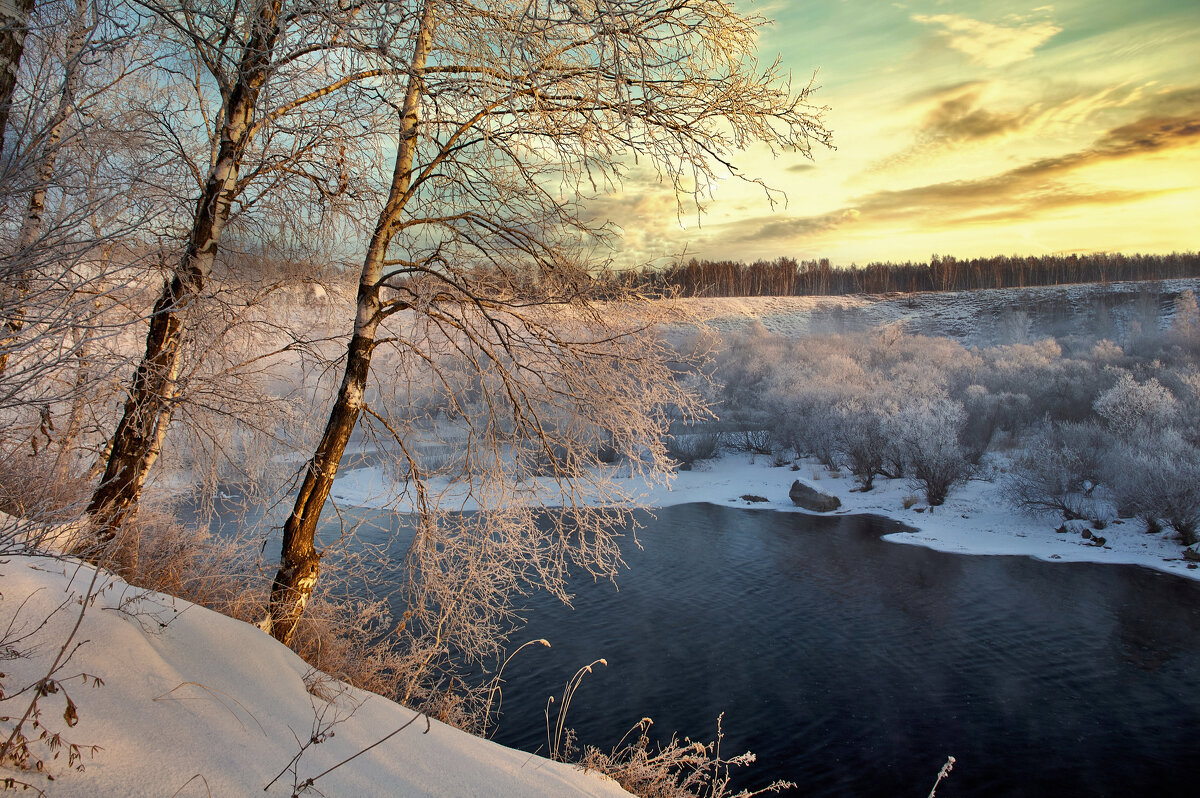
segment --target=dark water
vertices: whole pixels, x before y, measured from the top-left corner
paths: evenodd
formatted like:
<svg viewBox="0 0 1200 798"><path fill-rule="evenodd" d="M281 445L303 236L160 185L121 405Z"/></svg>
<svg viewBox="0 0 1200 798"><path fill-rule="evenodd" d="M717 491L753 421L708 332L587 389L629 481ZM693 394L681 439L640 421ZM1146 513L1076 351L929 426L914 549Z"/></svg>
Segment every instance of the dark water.
<svg viewBox="0 0 1200 798"><path fill-rule="evenodd" d="M550 638L553 649L528 648L506 669L505 709L496 740L531 751L546 745L544 702L579 667L601 656L610 664L585 677L567 716L583 743L613 745L643 714L655 718L655 729L711 740L718 714L724 712L724 753L752 750L760 757L741 784L756 787L781 777L796 782L802 795L925 796L947 754L958 764L937 795L1195 795L1200 753L1200 585L1138 568L1044 563L1017 557L966 557L882 542L887 522L863 517L819 518L699 504L660 510L639 536L645 551L630 550L619 592L607 584L579 584L574 609L538 604L521 639Z"/></svg>
<svg viewBox="0 0 1200 798"><path fill-rule="evenodd" d="M495 740L518 748L546 751L545 703L578 668L602 656L609 662L583 679L566 719L583 743L610 748L643 716L654 717L657 733L710 741L723 711L723 754L755 751L759 762L742 773L737 786L757 787L780 777L798 783L797 796L926 796L947 754L958 759L953 773L938 789L938 796L1193 796L1200 771L1200 584L1134 567L1039 562L1024 558L951 555L878 540L892 522L866 517L824 518L696 504L658 510L639 534L644 550L629 547L618 590L608 583L577 583L573 610L536 596L529 604L529 624L513 642L548 637L554 648L528 647L505 670L503 711Z"/></svg>

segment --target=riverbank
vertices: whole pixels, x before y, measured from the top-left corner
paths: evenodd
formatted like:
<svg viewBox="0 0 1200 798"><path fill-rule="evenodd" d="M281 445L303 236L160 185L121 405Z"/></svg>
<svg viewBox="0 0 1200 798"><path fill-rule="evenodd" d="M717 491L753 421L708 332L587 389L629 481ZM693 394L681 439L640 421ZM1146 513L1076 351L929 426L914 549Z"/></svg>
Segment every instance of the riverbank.
<svg viewBox="0 0 1200 798"><path fill-rule="evenodd" d="M1200 568L1183 559L1183 547L1172 530L1149 535L1140 520L1115 520L1103 529L1090 529L1085 539L1082 525L1070 532L1057 532L1063 522L1049 514L1033 517L1021 513L1004 497L1001 485L1010 464L1006 456L988 454L976 479L954 488L943 506L930 509L906 479L892 480L877 478L872 492L857 492L857 483L847 472L832 473L813 460L799 460L799 471L773 465L769 456L728 453L714 460L700 461L692 470L679 472L668 485L651 485L613 469L608 480L614 490L653 508L696 502L804 513L787 497L791 484L797 477L838 498L843 506L832 514L869 513L896 519L916 531L887 535L884 540L960 554L1026 556L1048 561L1138 565L1200 581ZM347 472L338 479L332 494L337 501L353 505L411 511L411 500L384 476L383 469L374 467ZM432 480L431 493L443 508L470 511L478 508L470 496L453 484ZM529 488L525 499L552 506L562 501L549 482ZM743 496L757 496L767 501L746 501Z"/></svg>

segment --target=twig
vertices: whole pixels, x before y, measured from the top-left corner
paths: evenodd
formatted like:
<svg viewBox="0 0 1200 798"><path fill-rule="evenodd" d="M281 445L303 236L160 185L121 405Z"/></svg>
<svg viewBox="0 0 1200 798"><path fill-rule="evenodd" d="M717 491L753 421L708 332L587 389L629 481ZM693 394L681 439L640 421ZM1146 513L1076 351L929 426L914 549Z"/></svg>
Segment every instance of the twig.
<svg viewBox="0 0 1200 798"><path fill-rule="evenodd" d="M168 691L151 699L156 702L162 700L185 700L180 698L172 698L172 693L185 686L195 686L205 691L214 697L245 729L246 727L234 711L221 700L221 695L237 704L258 726L261 732L266 735L265 730L255 716L240 702L235 698L223 692L197 682L189 681L180 684Z"/></svg>
<svg viewBox="0 0 1200 798"><path fill-rule="evenodd" d="M171 798L175 798L193 781L200 779L206 788L206 792L210 798L212 795L211 788L203 774L197 773L187 780L176 792L172 794Z"/></svg>
<svg viewBox="0 0 1200 798"><path fill-rule="evenodd" d="M942 767L930 792L928 798L935 798L936 789L942 780L950 774L956 761L955 757L949 756L946 763Z"/></svg>
<svg viewBox="0 0 1200 798"><path fill-rule="evenodd" d="M426 729L423 734L429 733L431 726L429 717L422 712L418 712L413 718L395 730L379 740L329 768L317 775L309 778L300 784L300 788L305 788L311 786L319 779L385 742L408 727L423 715L426 720ZM279 778L278 776L263 790L265 791Z"/></svg>
<svg viewBox="0 0 1200 798"><path fill-rule="evenodd" d="M36 683L37 687L31 700L20 719L15 725L6 741L0 747L0 763L10 754L22 728L36 708L38 700L42 697L44 688L53 681L52 677L70 658L79 645L71 648L73 641L80 629L96 584L99 580L100 570L95 567L87 589L80 600L80 610L73 626L45 676ZM70 647L72 654L67 654Z"/></svg>

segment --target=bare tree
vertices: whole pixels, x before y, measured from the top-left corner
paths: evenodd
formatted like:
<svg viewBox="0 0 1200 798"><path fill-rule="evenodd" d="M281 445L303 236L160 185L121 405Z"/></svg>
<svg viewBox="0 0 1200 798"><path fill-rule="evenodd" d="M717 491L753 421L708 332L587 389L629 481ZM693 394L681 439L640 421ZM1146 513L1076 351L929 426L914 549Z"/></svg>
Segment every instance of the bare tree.
<svg viewBox="0 0 1200 798"><path fill-rule="evenodd" d="M134 231L150 219L137 207L128 144L117 130L123 120L114 90L139 69L126 50L131 38L110 3L99 0L39 3L30 23L11 108L8 150L1 166L0 205L24 212L0 218L0 428L4 433L0 454L4 472L1 488L8 508L26 514L79 499L80 440L93 444L97 416L104 416L112 373L126 363L118 351L121 333L137 320L124 311L139 290L132 280L143 251Z"/></svg>
<svg viewBox="0 0 1200 798"><path fill-rule="evenodd" d="M196 322L192 306L206 289L223 236L237 213L245 226L256 222L249 210L299 184L311 188L307 206L320 208L350 187L343 160L329 155L341 140L341 154L353 137L334 133L340 125L359 124L355 114L324 103L346 85L376 74L355 69L355 61L324 55L333 48L345 17L353 18L358 6L299 2L293 10L282 0L259 0L245 5L202 0L142 3L165 27L164 41L176 44L172 55L164 56L166 80L193 84L198 99L179 119L169 101L157 106L163 117L145 133L160 142L178 136L177 122L200 129L202 145L175 140L186 173L199 185L199 195L182 234L184 244L176 265L167 273L150 316L143 357L134 374L100 482L88 507L100 541L111 539L113 531L136 506L149 473L159 455L179 397L186 335ZM292 205L292 216L303 217L303 206ZM307 115L313 107L321 107L316 119Z"/></svg>
<svg viewBox="0 0 1200 798"><path fill-rule="evenodd" d="M69 18L70 29L63 53L63 82L57 103L40 141L34 167L33 182L27 198L26 208L10 259L19 263L28 259L42 231L46 200L52 184L59 149L75 106L82 61L90 35L98 26L98 19L88 0L75 0L73 13ZM0 302L5 311L2 335L4 339L10 339L19 335L25 323L24 301L29 291L29 276L26 270L18 268L2 290L6 295ZM0 376L6 370L11 346L9 340L0 340Z"/></svg>
<svg viewBox="0 0 1200 798"><path fill-rule="evenodd" d="M14 0L0 5L0 155L4 155L4 143L13 94L28 32L28 25L35 6L35 0Z"/></svg>
<svg viewBox="0 0 1200 798"><path fill-rule="evenodd" d="M466 436L476 458L490 461L484 479L467 473L483 519L496 520L471 534L436 513L415 457L409 458L421 521L408 555L407 623L426 626L432 650L446 650L445 622L479 582L467 565L487 563L495 583L525 582L561 592L570 563L609 576L620 562L611 517L589 510L575 485L589 478L587 457L562 456L558 443L579 454L590 440L580 419L612 440L627 459L662 474L670 464L661 441L670 405L696 411L695 397L672 381L664 349L651 329L661 316L630 292L615 296L591 278L589 250L613 232L586 214L586 199L620 182L626 157L650 162L680 197L700 204L719 169L740 177L728 154L754 142L807 153L812 141L827 141L816 110L806 103L811 86L795 92L774 65L761 70L752 55L761 18L744 16L720 0L475 3L459 0L383 4L383 17L361 20L399 76L394 101L398 147L388 194L363 259L354 324L340 386L320 443L306 466L293 510L284 526L283 548L266 624L278 639L288 642L321 570L315 531L343 454L362 415L379 416L367 400L374 355L387 344L406 369L424 361L439 380L436 349L455 350L487 383ZM553 515L548 535L516 500L530 472L509 451L542 449L553 464L565 511ZM393 444L405 453L412 443L396 428ZM548 427L552 409L567 423Z"/></svg>

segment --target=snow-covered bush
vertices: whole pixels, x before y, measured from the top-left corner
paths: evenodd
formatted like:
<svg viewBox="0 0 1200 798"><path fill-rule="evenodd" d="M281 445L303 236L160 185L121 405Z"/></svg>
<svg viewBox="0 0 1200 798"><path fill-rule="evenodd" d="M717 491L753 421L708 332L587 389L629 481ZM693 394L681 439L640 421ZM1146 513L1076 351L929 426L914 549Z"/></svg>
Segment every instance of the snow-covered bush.
<svg viewBox="0 0 1200 798"><path fill-rule="evenodd" d="M1093 407L1115 434L1128 438L1146 431L1161 430L1171 426L1178 413L1177 402L1169 390L1152 377L1139 384L1130 373L1122 373L1113 387L1101 394L1095 401Z"/></svg>
<svg viewBox="0 0 1200 798"><path fill-rule="evenodd" d="M1188 442L1176 430L1165 430L1134 440L1126 440L1116 447L1110 460L1110 482L1120 504L1131 508L1147 522L1149 528L1155 528L1157 519L1163 519L1179 534L1184 545L1191 545L1199 541L1200 519L1200 449Z"/></svg>
<svg viewBox="0 0 1200 798"><path fill-rule="evenodd" d="M1006 493L1014 504L1023 509L1034 513L1049 511L1060 513L1065 520L1095 517L1099 511L1095 489L1106 472L1106 460L1114 442L1111 435L1095 422L1065 423L1045 421L1036 431L1023 455L1019 457L1005 486Z"/></svg>
<svg viewBox="0 0 1200 798"><path fill-rule="evenodd" d="M774 433L771 429L755 429L738 430L725 434L725 442L734 450L754 455L771 455L779 446Z"/></svg>
<svg viewBox="0 0 1200 798"><path fill-rule="evenodd" d="M1200 446L1200 425L1186 421L1200 416L1200 370L1158 344L1156 360L1138 359L1110 341L1071 340L1071 356L1052 338L1026 343L1027 335L1009 336L1016 343L971 350L949 339L910 335L897 325L870 332L831 334L791 341L756 327L721 357L718 380L726 384L725 403L770 432L776 443L817 459L829 468L848 468L864 490L872 487L877 476L908 477L935 505L980 462L1002 430L1011 446L1019 444L1025 431L1040 418L1044 423L1023 437L1029 449L1020 457L1007 491L1018 507L1092 518L1103 513L1135 513L1130 492L1120 490L1105 464L1118 440L1142 437L1155 430L1173 430L1188 446ZM1176 312L1177 328L1189 330L1191 309L1185 296ZM1174 501L1164 497L1153 503L1164 506Z"/></svg>
<svg viewBox="0 0 1200 798"><path fill-rule="evenodd" d="M895 403L880 390L868 394L861 395L840 403L835 410L836 426L835 434L836 444L845 464L858 481L863 492L871 490L875 476L887 474L889 455L894 447L893 439L895 426L892 420L896 410Z"/></svg>
<svg viewBox="0 0 1200 798"><path fill-rule="evenodd" d="M967 479L971 472L971 467L959 443L959 436L966 417L961 404L943 397L911 397L912 401L901 407L896 417L900 432L899 441L915 487L922 489L930 506L939 506L944 502L951 488Z"/></svg>
<svg viewBox="0 0 1200 798"><path fill-rule="evenodd" d="M720 437L717 433L709 432L699 433L682 433L669 436L666 440L666 447L668 456L677 463L680 470L690 470L697 461L715 457L718 450Z"/></svg>
<svg viewBox="0 0 1200 798"><path fill-rule="evenodd" d="M1168 342L1180 348L1184 355L1194 359L1200 357L1200 313L1194 292L1189 290L1184 292L1175 303L1174 313L1168 335Z"/></svg>

